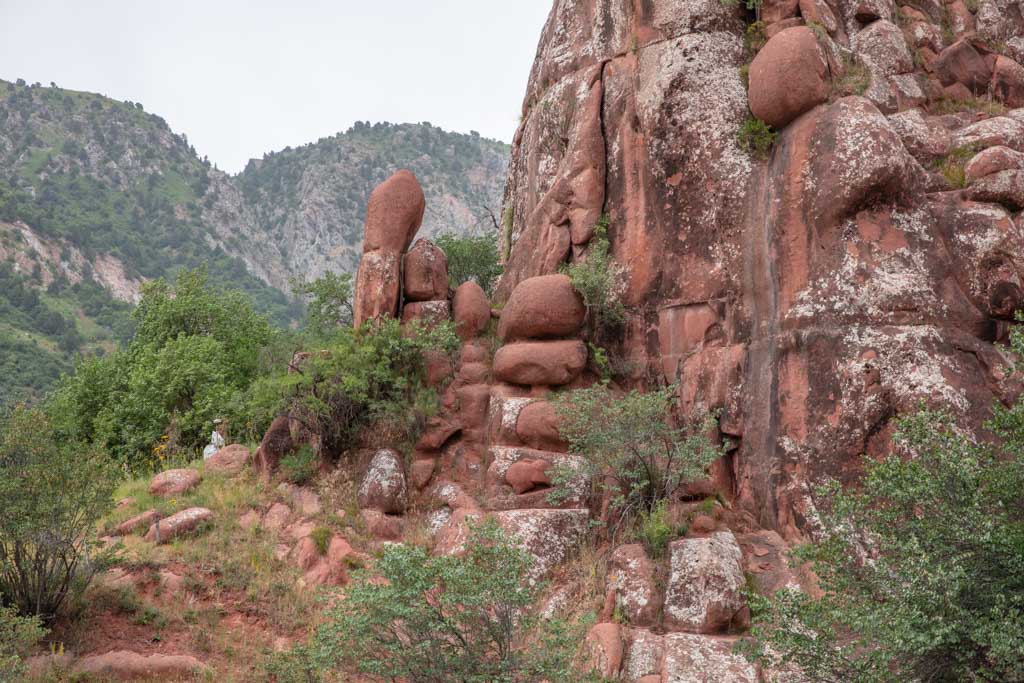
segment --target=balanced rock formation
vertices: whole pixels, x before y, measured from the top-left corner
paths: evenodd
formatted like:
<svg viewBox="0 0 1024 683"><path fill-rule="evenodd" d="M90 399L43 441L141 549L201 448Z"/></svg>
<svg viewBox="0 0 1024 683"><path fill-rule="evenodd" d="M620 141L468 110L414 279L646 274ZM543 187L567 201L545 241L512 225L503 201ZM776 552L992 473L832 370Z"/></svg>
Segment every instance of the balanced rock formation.
<svg viewBox="0 0 1024 683"><path fill-rule="evenodd" d="M358 327L368 320L382 316L393 316L397 314L402 288L402 264L404 255L422 222L425 205L424 195L415 177L409 170L399 170L371 193L367 208L362 256L356 277L354 303L354 324Z"/></svg>
<svg viewBox="0 0 1024 683"><path fill-rule="evenodd" d="M758 53L751 64L749 72L749 97L750 109L756 117L777 128L783 127L798 116L826 100L829 93L829 73L827 61L812 29L800 26L786 29L774 35Z"/></svg>

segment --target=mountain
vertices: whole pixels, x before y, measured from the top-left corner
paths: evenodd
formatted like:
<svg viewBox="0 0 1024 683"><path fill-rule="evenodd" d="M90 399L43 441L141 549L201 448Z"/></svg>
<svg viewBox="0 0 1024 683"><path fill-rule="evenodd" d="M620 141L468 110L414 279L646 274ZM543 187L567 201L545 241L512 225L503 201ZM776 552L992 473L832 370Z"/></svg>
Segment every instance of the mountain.
<svg viewBox="0 0 1024 683"><path fill-rule="evenodd" d="M1 397L38 395L81 352L97 352L131 333L127 314L146 280L173 275L179 269L205 265L213 281L244 290L281 326L297 320L301 308L287 296L291 277L313 278L327 271L353 270L359 257L365 203L372 188L400 166L417 173L432 207L421 234L474 232L492 227L490 211L497 214L508 153L507 145L472 134L449 133L429 124L358 123L346 132L303 146L266 154L232 177L198 156L185 135L175 133L161 117L146 112L140 104L62 88L0 81L0 282L11 283L0 294Z"/></svg>

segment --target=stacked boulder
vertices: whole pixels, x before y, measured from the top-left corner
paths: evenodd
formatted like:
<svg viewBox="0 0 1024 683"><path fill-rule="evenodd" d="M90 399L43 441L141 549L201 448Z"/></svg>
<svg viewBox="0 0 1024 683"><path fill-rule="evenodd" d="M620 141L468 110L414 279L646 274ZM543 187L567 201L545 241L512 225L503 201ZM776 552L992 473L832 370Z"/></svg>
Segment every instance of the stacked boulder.
<svg viewBox="0 0 1024 683"><path fill-rule="evenodd" d="M401 296L403 258L422 222L425 206L425 198L416 177L409 170L399 170L372 192L368 203L365 224L363 251L356 278L353 322L357 327L374 318L397 315Z"/></svg>

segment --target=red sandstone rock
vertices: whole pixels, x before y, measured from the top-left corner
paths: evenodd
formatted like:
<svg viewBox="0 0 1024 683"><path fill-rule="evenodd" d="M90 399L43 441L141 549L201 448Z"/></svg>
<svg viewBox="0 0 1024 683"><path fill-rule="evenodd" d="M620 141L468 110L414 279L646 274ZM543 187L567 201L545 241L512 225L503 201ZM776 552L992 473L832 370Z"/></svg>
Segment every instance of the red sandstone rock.
<svg viewBox="0 0 1024 683"><path fill-rule="evenodd" d="M1000 203L1014 210L1024 209L1024 171L1018 170L1007 170L998 172L980 179L971 185L965 193L968 198L976 201Z"/></svg>
<svg viewBox="0 0 1024 683"><path fill-rule="evenodd" d="M661 603L654 564L648 557L642 545L638 544L630 544L617 547L609 559L608 572L608 589L614 592L616 607L632 627L648 627L656 625L661 607Z"/></svg>
<svg viewBox="0 0 1024 683"><path fill-rule="evenodd" d="M534 401L523 407L518 416L515 427L516 434L523 443L534 449L564 452L568 450L568 444L562 437L559 431L561 419L553 405L546 401Z"/></svg>
<svg viewBox="0 0 1024 683"><path fill-rule="evenodd" d="M409 467L408 480L415 490L420 491L424 489L430 482L434 474L437 463L436 459L432 457L416 458Z"/></svg>
<svg viewBox="0 0 1024 683"><path fill-rule="evenodd" d="M775 35L780 32L787 29L806 25L803 19L799 17L794 17L786 19L767 25L764 32L766 39L770 39Z"/></svg>
<svg viewBox="0 0 1024 683"><path fill-rule="evenodd" d="M586 365L587 357L587 347L580 341L548 341L544 342L523 342L502 346L495 355L493 371L497 379L515 384L526 385L544 385L557 386L567 384L578 376Z"/></svg>
<svg viewBox="0 0 1024 683"><path fill-rule="evenodd" d="M490 321L491 315L490 307L484 290L475 281L468 281L458 286L455 290L452 302L453 314L457 333L461 339L465 341L476 338L482 334Z"/></svg>
<svg viewBox="0 0 1024 683"><path fill-rule="evenodd" d="M149 487L149 492L154 495L165 497L185 493L199 484L202 478L198 471L191 469L172 469L160 473L154 476Z"/></svg>
<svg viewBox="0 0 1024 683"><path fill-rule="evenodd" d="M160 544L169 542L175 538L192 533L204 523L213 519L214 515L211 510L200 507L193 507L176 513L168 517L152 523L143 540Z"/></svg>
<svg viewBox="0 0 1024 683"><path fill-rule="evenodd" d="M364 254L379 250L395 253L404 253L408 248L421 224L425 208L425 199L421 188L413 172L404 169L398 171L374 189L369 198L366 212L365 229L363 248Z"/></svg>
<svg viewBox="0 0 1024 683"><path fill-rule="evenodd" d="M222 474L238 474L248 462L250 457L249 449L240 444L232 444L217 451L206 460L204 465L205 471Z"/></svg>
<svg viewBox="0 0 1024 683"><path fill-rule="evenodd" d="M425 379L427 386L432 387L440 386L452 376L453 372L451 360L447 353L439 350L430 349L423 352Z"/></svg>
<svg viewBox="0 0 1024 683"><path fill-rule="evenodd" d="M134 516L118 525L116 528L117 535L124 536L131 534L140 528L147 528L157 520L161 516L154 508Z"/></svg>
<svg viewBox="0 0 1024 683"><path fill-rule="evenodd" d="M413 302L405 305L402 311L402 323L406 324L416 321L425 329L430 329L440 324L450 320L450 305L448 301L437 301Z"/></svg>
<svg viewBox="0 0 1024 683"><path fill-rule="evenodd" d="M987 87L992 76L992 71L981 55L970 42L961 39L941 52L933 65L934 70L944 87L959 83L975 93L983 93Z"/></svg>
<svg viewBox="0 0 1024 683"><path fill-rule="evenodd" d="M705 538L690 538L673 542L670 546L670 572L665 598L665 622L670 628L698 633L713 633L725 631L745 604L742 594L745 579L741 565L741 551L732 532L719 532Z"/></svg>
<svg viewBox="0 0 1024 683"><path fill-rule="evenodd" d="M833 12L825 0L800 0L799 5L800 13L804 20L809 23L816 23L822 25L829 33L833 33L837 30L839 25Z"/></svg>
<svg viewBox="0 0 1024 683"><path fill-rule="evenodd" d="M405 298L409 301L447 300L448 286L447 257L441 249L428 240L420 238L404 257L404 286Z"/></svg>
<svg viewBox="0 0 1024 683"><path fill-rule="evenodd" d="M462 387L455 390L459 405L458 420L463 429L477 429L485 426L487 419L490 400L490 385L480 383Z"/></svg>
<svg viewBox="0 0 1024 683"><path fill-rule="evenodd" d="M493 517L521 549L533 556L533 561L529 573L530 579L534 581L542 579L567 557L578 545L585 533L588 525L589 513L585 510L556 510L529 509L525 510L512 510L494 513Z"/></svg>
<svg viewBox="0 0 1024 683"><path fill-rule="evenodd" d="M559 274L528 278L518 284L502 311L497 335L503 340L559 338L573 335L578 332L585 318L586 310L581 297L574 289L568 276Z"/></svg>
<svg viewBox="0 0 1024 683"><path fill-rule="evenodd" d="M622 666L623 654L623 640L619 624L612 622L606 622L593 625L586 637L586 644L590 662L594 670L606 679L616 679Z"/></svg>
<svg viewBox="0 0 1024 683"><path fill-rule="evenodd" d="M853 41L853 47L859 55L869 61L876 72L888 76L911 72L914 68L913 58L907 46L907 42L903 33L895 24L886 20L879 20L857 33Z"/></svg>
<svg viewBox="0 0 1024 683"><path fill-rule="evenodd" d="M382 317L393 317L397 312L401 287L401 257L400 252L381 250L364 253L358 268L355 283L353 307L353 323L356 328L370 320Z"/></svg>
<svg viewBox="0 0 1024 683"><path fill-rule="evenodd" d="M1024 68L1020 64L1006 56L1000 55L996 57L991 84L995 97L1004 103L1007 107L1014 108L1024 107Z"/></svg>
<svg viewBox="0 0 1024 683"><path fill-rule="evenodd" d="M521 494L540 486L550 486L551 480L547 473L552 463L544 460L523 459L513 463L505 473L505 479L516 494Z"/></svg>
<svg viewBox="0 0 1024 683"><path fill-rule="evenodd" d="M376 452L372 459L358 491L358 503L361 508L377 510L389 514L404 514L408 501L408 494L403 461L398 453L390 449L381 449Z"/></svg>
<svg viewBox="0 0 1024 683"><path fill-rule="evenodd" d="M283 414L274 419L263 438L254 458L254 464L257 471L266 478L276 473L281 458L293 451L295 447L291 435L289 418Z"/></svg>
<svg viewBox="0 0 1024 683"><path fill-rule="evenodd" d="M402 533L402 521L399 517L388 515L376 510L366 509L362 509L360 513L369 534L376 539L388 541L397 541L401 539Z"/></svg>
<svg viewBox="0 0 1024 683"><path fill-rule="evenodd" d="M309 584L316 585L339 586L347 583L348 577L345 561L347 557L353 555L353 549L343 538L334 534L330 539L325 553L321 554L312 536L306 536L299 541L293 552L296 565L304 571L304 579Z"/></svg>
<svg viewBox="0 0 1024 683"><path fill-rule="evenodd" d="M754 665L741 654L737 654L734 650L738 638L715 637L683 633L669 633L664 637L665 651L663 681L719 681L733 683L756 683L761 680Z"/></svg>
<svg viewBox="0 0 1024 683"><path fill-rule="evenodd" d="M972 158L963 169L968 180L973 180L1002 171L1024 168L1024 154L1003 146L997 146L984 149Z"/></svg>
<svg viewBox="0 0 1024 683"><path fill-rule="evenodd" d="M798 116L826 100L829 92L828 66L814 33L807 27L795 27L780 32L768 41L751 63L749 73L749 105L753 114L773 127L782 128Z"/></svg>

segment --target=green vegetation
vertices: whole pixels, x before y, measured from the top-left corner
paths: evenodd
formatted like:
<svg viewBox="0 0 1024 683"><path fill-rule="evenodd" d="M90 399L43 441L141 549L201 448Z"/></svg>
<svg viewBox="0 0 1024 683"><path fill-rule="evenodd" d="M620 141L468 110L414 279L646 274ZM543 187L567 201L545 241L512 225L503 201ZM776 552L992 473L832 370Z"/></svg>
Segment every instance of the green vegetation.
<svg viewBox="0 0 1024 683"><path fill-rule="evenodd" d="M744 33L744 45L746 49L751 55L755 55L766 44L768 39L765 31L766 27L763 21L756 21L748 25Z"/></svg>
<svg viewBox="0 0 1024 683"><path fill-rule="evenodd" d="M117 474L114 466L100 450L61 438L42 411L18 407L0 425L0 595L24 615L36 615L46 620L52 620L68 597L80 595L102 563L94 551L96 522L112 505L111 496Z"/></svg>
<svg viewBox="0 0 1024 683"><path fill-rule="evenodd" d="M737 134L737 143L741 149L762 159L767 157L777 137L777 133L767 124L751 115L744 121Z"/></svg>
<svg viewBox="0 0 1024 683"><path fill-rule="evenodd" d="M150 467L178 453L191 453L205 445L213 420L228 411L235 394L247 388L258 372L258 352L271 338L271 329L265 318L256 314L247 297L240 292L222 291L208 283L204 270L182 272L174 286L160 279L145 284L142 299L132 315L137 330L126 350L81 362L74 374L65 379L47 406L54 418L55 426L70 437L97 444L121 462L133 467Z"/></svg>
<svg viewBox="0 0 1024 683"><path fill-rule="evenodd" d="M929 105L929 111L934 114L951 114L963 112L981 112L993 116L999 116L1005 114L1008 110L1004 104L997 100L987 97L972 97L965 99L943 97Z"/></svg>
<svg viewBox="0 0 1024 683"><path fill-rule="evenodd" d="M713 420L676 427L670 412L674 399L674 386L648 393L635 391L619 396L604 384L565 393L557 397L555 405L562 420L560 433L570 445L570 452L583 456L595 487L611 496L612 534L628 526L641 515L651 515L662 501L668 500L687 482L704 477L707 466L723 453L707 439ZM555 471L555 493L564 496L569 480L575 474L567 469Z"/></svg>
<svg viewBox="0 0 1024 683"><path fill-rule="evenodd" d="M618 336L625 321L625 308L620 299L626 286L621 270L614 262L610 253L610 242L608 238L608 217L603 215L595 226L594 235L589 243L585 259L566 265L564 270L583 299L587 309L588 322L591 338L596 345L604 347Z"/></svg>
<svg viewBox="0 0 1024 683"><path fill-rule="evenodd" d="M498 236L492 232L476 236L459 236L453 233L446 233L436 237L434 241L447 257L450 287L454 288L470 280L477 282L490 297L494 285L502 272L498 250Z"/></svg>
<svg viewBox="0 0 1024 683"><path fill-rule="evenodd" d="M975 155L980 149L975 145L965 145L951 150L946 157L936 163L936 168L951 188L960 189L966 187L967 181L965 170L965 166Z"/></svg>
<svg viewBox="0 0 1024 683"><path fill-rule="evenodd" d="M844 71L842 77L834 80L830 96L831 100L854 95L861 96L867 91L871 83L871 73L867 65L852 55L843 54Z"/></svg>
<svg viewBox="0 0 1024 683"><path fill-rule="evenodd" d="M19 616L15 608L0 606L0 683L16 683L21 680L25 671L24 660L30 649L45 634L37 617L27 617Z"/></svg>
<svg viewBox="0 0 1024 683"><path fill-rule="evenodd" d="M311 447L304 444L294 452L283 457L279 464L280 470L285 480L293 484L300 485L306 484L316 476L318 469L318 457Z"/></svg>
<svg viewBox="0 0 1024 683"><path fill-rule="evenodd" d="M465 555L433 557L422 548L406 545L389 545L375 564L374 573L360 572L341 600L333 601L310 645L295 649L274 667L278 681L315 681L332 671L420 683L455 681L466 683L528 683L545 679L554 683L578 683L589 678L573 669L572 663L580 637L560 621L542 620L534 612L539 590L527 581L531 558L512 544L493 520L472 529Z"/></svg>
<svg viewBox="0 0 1024 683"><path fill-rule="evenodd" d="M352 275L348 273L327 273L311 282L293 281L293 292L297 295L306 297L306 319L307 329L319 336L329 336L336 328L351 325L353 317L352 297L353 293Z"/></svg>
<svg viewBox="0 0 1024 683"><path fill-rule="evenodd" d="M650 556L654 558L660 558L664 556L671 541L686 534L687 526L674 524L668 509L667 500L663 499L657 502L651 510L642 512L639 516L638 534Z"/></svg>
<svg viewBox="0 0 1024 683"><path fill-rule="evenodd" d="M761 11L763 0L719 0L723 5L730 6L744 6L748 12L754 12L755 23L761 23Z"/></svg>

